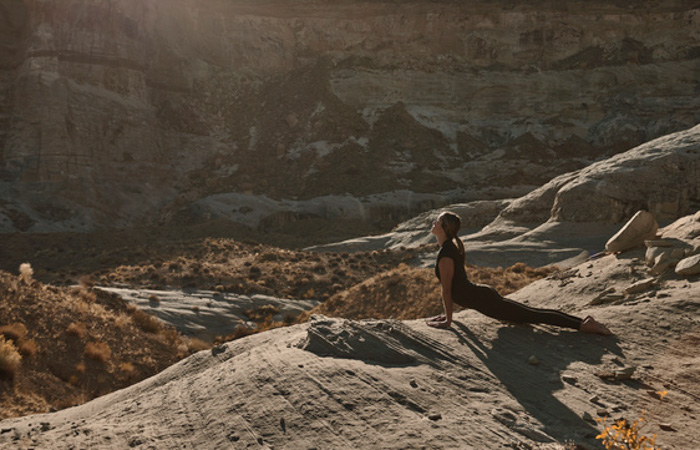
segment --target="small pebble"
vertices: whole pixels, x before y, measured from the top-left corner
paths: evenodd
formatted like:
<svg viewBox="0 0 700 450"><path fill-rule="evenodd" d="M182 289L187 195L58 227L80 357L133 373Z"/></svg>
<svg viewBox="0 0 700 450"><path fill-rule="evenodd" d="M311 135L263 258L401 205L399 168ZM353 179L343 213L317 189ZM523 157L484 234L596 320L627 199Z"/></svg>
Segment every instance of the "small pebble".
<svg viewBox="0 0 700 450"><path fill-rule="evenodd" d="M537 357L533 355L529 357L528 362L529 364L534 365L538 365L539 363L539 361Z"/></svg>
<svg viewBox="0 0 700 450"><path fill-rule="evenodd" d="M429 420L436 421L442 419L442 417L440 413L430 413L428 416Z"/></svg>

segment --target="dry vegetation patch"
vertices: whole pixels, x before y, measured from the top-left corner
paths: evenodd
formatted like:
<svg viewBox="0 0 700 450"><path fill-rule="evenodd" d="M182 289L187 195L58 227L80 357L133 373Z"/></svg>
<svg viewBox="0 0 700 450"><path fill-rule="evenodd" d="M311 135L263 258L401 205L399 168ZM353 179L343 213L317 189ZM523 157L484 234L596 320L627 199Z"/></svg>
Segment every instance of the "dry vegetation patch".
<svg viewBox="0 0 700 450"><path fill-rule="evenodd" d="M45 412L74 405L126 386L157 373L186 355L186 346L176 333L161 326L160 333L147 333L130 320L122 320L126 315L126 304L119 298L98 290L92 290L84 286L79 288L58 288L0 271L0 399L0 418Z"/></svg>

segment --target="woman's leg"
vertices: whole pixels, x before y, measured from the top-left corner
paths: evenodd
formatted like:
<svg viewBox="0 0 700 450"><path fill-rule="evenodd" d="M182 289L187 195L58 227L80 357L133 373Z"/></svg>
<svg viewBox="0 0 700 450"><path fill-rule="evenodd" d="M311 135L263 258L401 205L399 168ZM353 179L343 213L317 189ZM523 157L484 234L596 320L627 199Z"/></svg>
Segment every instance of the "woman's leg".
<svg viewBox="0 0 700 450"><path fill-rule="evenodd" d="M533 308L503 297L491 287L486 285L475 285L469 289L467 303L467 307L474 309L491 318L519 323L546 324L569 328L579 330L583 319L552 309Z"/></svg>

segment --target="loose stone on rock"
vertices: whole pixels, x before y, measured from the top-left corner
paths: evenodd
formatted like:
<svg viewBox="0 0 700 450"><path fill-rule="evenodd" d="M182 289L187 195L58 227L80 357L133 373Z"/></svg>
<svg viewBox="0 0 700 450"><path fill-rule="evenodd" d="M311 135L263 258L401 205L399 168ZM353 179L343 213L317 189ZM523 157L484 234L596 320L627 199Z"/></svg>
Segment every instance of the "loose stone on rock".
<svg viewBox="0 0 700 450"><path fill-rule="evenodd" d="M685 276L690 276L700 274L700 254L686 258L682 259L676 266L675 271L678 275Z"/></svg>
<svg viewBox="0 0 700 450"><path fill-rule="evenodd" d="M428 415L428 419L433 421L437 421L442 419L442 417L440 413L431 413Z"/></svg>

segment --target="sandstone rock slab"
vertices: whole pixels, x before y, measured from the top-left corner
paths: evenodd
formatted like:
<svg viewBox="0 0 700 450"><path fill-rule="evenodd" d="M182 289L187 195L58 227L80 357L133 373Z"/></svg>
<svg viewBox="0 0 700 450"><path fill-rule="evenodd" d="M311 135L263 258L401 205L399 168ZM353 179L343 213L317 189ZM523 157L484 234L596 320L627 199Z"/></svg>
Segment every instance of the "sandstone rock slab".
<svg viewBox="0 0 700 450"><path fill-rule="evenodd" d="M698 255L691 256L680 261L676 266L675 272L679 275L684 276L690 276L700 274L700 254Z"/></svg>
<svg viewBox="0 0 700 450"><path fill-rule="evenodd" d="M658 229L658 225L653 215L647 211L640 210L606 243L606 250L612 253L620 252L638 246L654 236Z"/></svg>

